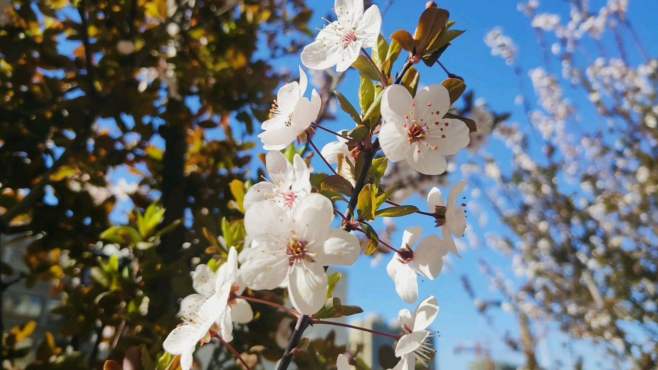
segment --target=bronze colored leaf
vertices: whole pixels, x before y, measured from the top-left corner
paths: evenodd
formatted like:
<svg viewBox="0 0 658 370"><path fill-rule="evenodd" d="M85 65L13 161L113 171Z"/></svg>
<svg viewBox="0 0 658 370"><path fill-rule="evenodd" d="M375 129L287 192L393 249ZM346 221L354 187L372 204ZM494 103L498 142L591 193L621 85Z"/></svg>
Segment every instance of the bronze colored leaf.
<svg viewBox="0 0 658 370"><path fill-rule="evenodd" d="M401 48L406 50L410 52L414 51L416 43L414 39L410 33L404 30L398 30L390 37L394 40L399 44Z"/></svg>
<svg viewBox="0 0 658 370"><path fill-rule="evenodd" d="M461 95L462 95L466 88L465 84L462 80L455 78L448 78L441 83L449 92L451 104L458 100Z"/></svg>
<svg viewBox="0 0 658 370"><path fill-rule="evenodd" d="M434 6L428 8L422 13L413 39L416 41L416 54L423 55L425 50L430 43L439 36L449 19L449 12L443 9L442 10Z"/></svg>

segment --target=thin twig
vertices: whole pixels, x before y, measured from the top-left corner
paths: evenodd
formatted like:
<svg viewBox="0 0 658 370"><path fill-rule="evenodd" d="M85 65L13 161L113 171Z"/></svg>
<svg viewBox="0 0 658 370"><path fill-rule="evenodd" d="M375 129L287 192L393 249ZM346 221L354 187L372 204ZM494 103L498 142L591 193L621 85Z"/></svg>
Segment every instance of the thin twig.
<svg viewBox="0 0 658 370"><path fill-rule="evenodd" d="M244 299L248 301L265 305L275 308L284 312L296 318L300 316L300 313L292 309L277 303L256 297L238 295L234 297Z"/></svg>
<svg viewBox="0 0 658 370"><path fill-rule="evenodd" d="M309 137L308 142L322 160L335 176L340 176L338 173L328 161L321 153L321 152L313 142Z"/></svg>
<svg viewBox="0 0 658 370"><path fill-rule="evenodd" d="M291 335L289 342L286 349L277 366L276 370L286 370L291 362L294 349L298 346L303 334L307 327L311 324L313 319L307 315L301 315L298 320L295 329Z"/></svg>
<svg viewBox="0 0 658 370"><path fill-rule="evenodd" d="M228 350L247 370L251 370L252 369L244 360L241 356L241 355L237 350L236 348L232 346L229 342L225 341L220 335L217 335L217 337L220 341Z"/></svg>
<svg viewBox="0 0 658 370"><path fill-rule="evenodd" d="M347 140L351 140L351 138L349 136L342 134L330 129L324 127L317 123L312 123L312 127L320 129L330 133Z"/></svg>
<svg viewBox="0 0 658 370"><path fill-rule="evenodd" d="M391 338L397 340L400 338L400 335L393 334L357 326L344 323L325 320L313 319L313 324L321 324L339 326L367 332L374 334Z"/></svg>

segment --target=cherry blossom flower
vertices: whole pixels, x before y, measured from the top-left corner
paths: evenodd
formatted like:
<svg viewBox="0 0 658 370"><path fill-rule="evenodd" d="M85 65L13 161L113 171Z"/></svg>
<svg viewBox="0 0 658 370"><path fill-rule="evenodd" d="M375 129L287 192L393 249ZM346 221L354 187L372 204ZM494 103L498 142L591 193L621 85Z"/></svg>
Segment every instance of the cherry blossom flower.
<svg viewBox="0 0 658 370"><path fill-rule="evenodd" d="M466 181L461 181L451 190L448 199L447 207L443 200L441 191L435 187L431 189L427 196L427 201L430 212L436 213L437 219L437 226L443 226L443 234L450 251L454 253L458 253L457 247L454 241L454 236L463 237L466 227L466 223L465 210L463 205L457 203L458 195L463 192L466 185Z"/></svg>
<svg viewBox="0 0 658 370"><path fill-rule="evenodd" d="M336 365L337 370L356 370L355 366L350 365L349 360L347 355L341 353L337 356L337 360Z"/></svg>
<svg viewBox="0 0 658 370"><path fill-rule="evenodd" d="M314 314L325 304L327 287L327 277L323 266L332 265L351 265L358 257L360 248L357 237L343 230L333 230L330 226L334 217L332 204L329 199L319 194L315 193L309 195L290 212L283 212L271 201L258 202L251 206L245 214L245 225L250 246L241 253L242 265L240 271L241 277L249 288L270 290L287 283L289 297L294 307L304 314Z"/></svg>
<svg viewBox="0 0 658 370"><path fill-rule="evenodd" d="M384 92L381 103L381 111L383 122L379 136L382 149L387 158L392 162L404 160L417 171L429 175L437 175L446 171L446 161L445 156L455 154L469 143L469 130L465 123L459 120L444 117L450 108L450 97L447 89L441 85L432 85L421 89L413 99L407 89L401 85L390 85Z"/></svg>
<svg viewBox="0 0 658 370"><path fill-rule="evenodd" d="M356 160L350 151L344 139L338 138L337 140L326 144L321 150L322 156L331 164L337 164L337 173L354 185L356 180L354 177L352 170L356 164Z"/></svg>
<svg viewBox="0 0 658 370"><path fill-rule="evenodd" d="M264 130L259 136L266 150L281 150L290 144L301 134L306 130L317 117L320 111L321 105L321 98L317 91L313 88L310 102L304 95L308 82L306 75L300 66L299 70L300 76L299 82L295 81L284 85L278 90L277 97L272 106L269 119L262 123L261 127Z"/></svg>
<svg viewBox="0 0 658 370"><path fill-rule="evenodd" d="M338 73L346 70L356 61L362 48L375 48L380 31L382 18L379 9L376 5L372 5L364 12L363 0L336 0L334 8L338 19L330 24L320 31L315 41L304 48L301 54L301 61L306 67L318 70L327 69L335 66Z"/></svg>
<svg viewBox="0 0 658 370"><path fill-rule="evenodd" d="M409 310L404 309L399 312L399 319L403 334L397 342L395 350L395 356L400 358L400 362L391 370L411 370L415 369L417 359L422 362L426 363L430 360L434 350L432 346L428 341L432 334L427 328L432 324L439 312L439 307L435 297L431 296L421 302L413 316Z"/></svg>
<svg viewBox="0 0 658 370"><path fill-rule="evenodd" d="M414 303L418 297L418 288L417 275L420 274L428 279L433 280L441 271L443 264L443 257L447 251L447 247L446 242L435 236L431 236L421 241L418 247L415 251L411 249L423 230L419 227L405 229L402 239L402 244L400 248L400 253L395 253L387 266L387 272L389 276L394 282L397 294L407 303Z"/></svg>
<svg viewBox="0 0 658 370"><path fill-rule="evenodd" d="M179 315L184 320L184 324L180 325L171 331L163 343L163 348L169 353L181 356L180 363L183 370L191 369L193 360L193 353L198 342L205 343L209 341L208 331L214 331L226 342L232 341L232 320L241 323L247 323L254 317L250 306L244 299L234 298L234 294L240 294L244 287L238 282L237 253L234 247L229 252L227 261L214 273L205 265L199 265L192 274L195 293L185 297L181 303Z"/></svg>
<svg viewBox="0 0 658 370"><path fill-rule="evenodd" d="M278 151L269 151L266 156L266 166L271 181L262 181L250 187L244 199L244 206L245 210L249 209L255 203L266 200L274 201L280 207L291 210L297 203L311 192L310 175L311 172L305 162L299 155L295 155L292 164Z"/></svg>

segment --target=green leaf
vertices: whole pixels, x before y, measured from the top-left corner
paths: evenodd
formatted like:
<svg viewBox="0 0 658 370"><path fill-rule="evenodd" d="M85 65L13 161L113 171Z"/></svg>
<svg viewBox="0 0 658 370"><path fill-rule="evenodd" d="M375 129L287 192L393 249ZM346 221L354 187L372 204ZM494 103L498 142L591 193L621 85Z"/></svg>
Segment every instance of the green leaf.
<svg viewBox="0 0 658 370"><path fill-rule="evenodd" d="M383 89L377 85L375 88L376 93L372 103L369 108L366 112L363 117L363 122L368 122L374 124L379 119L381 115L380 111L381 99L383 95Z"/></svg>
<svg viewBox="0 0 658 370"><path fill-rule="evenodd" d="M412 205L403 205L401 206L397 206L385 208L377 211L375 215L382 217L399 217L411 214L417 212L418 208Z"/></svg>
<svg viewBox="0 0 658 370"><path fill-rule="evenodd" d="M228 221L225 217L223 217L220 224L221 229L223 237L227 247L234 247L240 251L246 235L246 231L244 227L244 224L242 219L232 221Z"/></svg>
<svg viewBox="0 0 658 370"><path fill-rule="evenodd" d="M448 78L441 83L449 92L451 103L452 104L459 99L460 96L462 95L466 88L466 86L463 80L456 78Z"/></svg>
<svg viewBox="0 0 658 370"><path fill-rule="evenodd" d="M139 233L143 239L147 239L164 219L165 209L158 204L154 203L147 207L146 211L143 216L139 211L137 214L137 224Z"/></svg>
<svg viewBox="0 0 658 370"><path fill-rule="evenodd" d="M361 308L357 306L343 305L340 299L336 297L328 299L324 307L320 311L313 315L314 318L319 319L335 318L348 316L364 312Z"/></svg>
<svg viewBox="0 0 658 370"><path fill-rule="evenodd" d="M326 294L327 299L333 297L333 293L338 282L342 279L342 274L338 272L335 272L328 276L328 285L327 296Z"/></svg>
<svg viewBox="0 0 658 370"><path fill-rule="evenodd" d="M351 183L341 176L337 175L331 175L324 178L321 184L321 190L327 190L348 195L351 195L353 191L353 187Z"/></svg>
<svg viewBox="0 0 658 370"><path fill-rule="evenodd" d="M411 95L411 96L415 96L419 81L420 76L417 70L413 66L407 70L407 71L403 77L401 83L407 88Z"/></svg>
<svg viewBox="0 0 658 370"><path fill-rule="evenodd" d="M370 220L374 219L373 214L374 216L373 205L371 191L371 184L366 184L361 190L358 196L357 201L357 209L359 213L359 217L365 220Z"/></svg>
<svg viewBox="0 0 658 370"><path fill-rule="evenodd" d="M380 74L377 66L372 63L367 57L363 55L359 55L358 59L351 66L358 70L362 77L365 77L373 80L380 81Z"/></svg>
<svg viewBox="0 0 658 370"><path fill-rule="evenodd" d="M373 178L375 183L379 184L383 176L386 171L388 165L388 161L386 157L375 158L372 162L371 168L370 170L370 174Z"/></svg>
<svg viewBox="0 0 658 370"><path fill-rule="evenodd" d="M132 227L128 226L113 226L103 232L100 236L101 240L109 242L114 243L125 245L132 245L136 244L142 240L142 238L137 230Z"/></svg>
<svg viewBox="0 0 658 370"><path fill-rule="evenodd" d="M340 93L336 91L334 93L338 99L340 105L343 111L347 113L357 124L361 124L361 118L358 113L354 107L345 96Z"/></svg>
<svg viewBox="0 0 658 370"><path fill-rule="evenodd" d="M372 57L376 65L381 69L386 59L389 47L387 42L385 38L380 34L377 40L377 46L372 49L373 53Z"/></svg>
<svg viewBox="0 0 658 370"><path fill-rule="evenodd" d="M353 140L359 141L363 140L367 137L370 132L370 128L362 124L357 126L348 134Z"/></svg>
<svg viewBox="0 0 658 370"><path fill-rule="evenodd" d="M296 153L296 149L294 145L295 144L290 144L285 150L283 154L284 154L284 157L289 161L287 162L292 162Z"/></svg>
<svg viewBox="0 0 658 370"><path fill-rule="evenodd" d="M371 80L363 77L360 78L359 98L359 102L362 113L365 113L373 102L375 93L374 85Z"/></svg>
<svg viewBox="0 0 658 370"><path fill-rule="evenodd" d="M244 198L246 193L245 186L244 182L237 179L233 179L229 185L230 191L235 201L229 203L229 208L235 209L242 213L245 213L244 206Z"/></svg>
<svg viewBox="0 0 658 370"><path fill-rule="evenodd" d="M390 76L392 68L398 57L402 49L400 43L393 39L388 49L386 58L384 63L382 66L382 70L386 76Z"/></svg>

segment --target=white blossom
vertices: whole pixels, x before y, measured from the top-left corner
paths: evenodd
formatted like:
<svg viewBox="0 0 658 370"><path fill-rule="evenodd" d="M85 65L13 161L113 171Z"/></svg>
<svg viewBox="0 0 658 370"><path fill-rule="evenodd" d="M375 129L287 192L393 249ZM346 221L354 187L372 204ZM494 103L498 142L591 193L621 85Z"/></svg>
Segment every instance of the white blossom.
<svg viewBox="0 0 658 370"><path fill-rule="evenodd" d="M163 343L163 348L169 353L181 356L180 363L182 370L190 370L193 362L193 353L198 342L204 343L208 341L207 337L210 330L216 331L226 343L232 341L232 321L243 323L249 322L254 315L246 300L233 298L233 294L239 294L243 288L238 282L237 252L235 248L231 248L226 262L214 273L205 265L199 265L192 274L195 293L185 297L181 303L179 315L185 322L172 330Z"/></svg>
<svg viewBox="0 0 658 370"><path fill-rule="evenodd" d="M445 220L443 226L443 235L447 246L452 253L459 253L454 240L455 235L459 237L463 236L466 228L466 223L465 210L462 205L457 203L458 195L462 193L466 185L466 181L461 181L451 190L448 199L447 205L443 202L441 191L437 188L432 188L427 196L427 201L430 212L434 212L439 207L445 207Z"/></svg>
<svg viewBox="0 0 658 370"><path fill-rule="evenodd" d="M407 303L414 303L418 297L418 288L417 275L419 274L431 280L438 276L443 266L443 256L448 252L448 246L445 241L435 236L428 237L419 243L419 247L414 250L412 248L423 230L419 227L405 229L403 235L399 253L394 254L387 266L387 273L394 283L397 294Z"/></svg>
<svg viewBox="0 0 658 370"><path fill-rule="evenodd" d="M428 340L432 335L428 328L436 318L439 312L439 307L435 297L431 296L423 301L422 301L413 315L406 309L400 310L399 315L399 319L403 334L397 342L395 349L395 356L400 358L400 362L391 370L415 370L417 359L426 365L434 352L432 345Z"/></svg>
<svg viewBox="0 0 658 370"><path fill-rule="evenodd" d="M287 283L290 300L294 307L304 314L314 314L324 305L327 288L327 277L323 266L332 265L351 265L358 257L360 248L356 237L346 231L331 228L333 217L333 205L329 199L319 194L315 193L306 197L303 202L297 204L291 212L282 212L272 201L264 201L256 203L249 208L245 215L245 225L248 237L251 241L250 246L241 253L242 266L240 272L244 282L249 288L270 290Z"/></svg>
<svg viewBox="0 0 658 370"><path fill-rule="evenodd" d="M340 353L337 357L336 366L337 370L356 370L355 366L350 365L348 357L344 354Z"/></svg>
<svg viewBox="0 0 658 370"><path fill-rule="evenodd" d="M337 140L326 144L321 150L322 156L331 164L337 164L337 173L346 179L353 185L355 184L356 180L353 173L353 169L356 164L356 159L350 151L344 139L339 137Z"/></svg>
<svg viewBox="0 0 658 370"><path fill-rule="evenodd" d="M437 84L422 88L413 99L407 89L401 85L393 85L386 88L382 97L381 106L381 111L383 122L379 136L382 149L387 158L392 162L404 160L417 171L429 175L437 175L445 172L447 165L445 156L455 154L469 143L469 130L465 123L457 119L444 117L450 108L450 99L448 91L444 86Z"/></svg>
<svg viewBox="0 0 658 370"><path fill-rule="evenodd" d="M311 172L303 159L297 154L294 156L292 165L279 151L269 151L266 156L266 165L270 179L270 181L262 181L250 187L245 196L244 201L244 206L245 210L249 209L252 205L258 202L268 200L272 201L282 208L290 210L301 200L311 193L310 174Z"/></svg>
<svg viewBox="0 0 658 370"><path fill-rule="evenodd" d="M301 54L301 61L307 67L313 69L326 69L336 66L337 72L342 72L348 69L358 57L362 48L371 48L376 46L381 26L381 15L379 9L376 5L372 5L364 12L363 0L336 0L334 8L337 16L337 20L328 24L325 28L320 31L315 41L304 48Z"/></svg>
<svg viewBox="0 0 658 370"><path fill-rule="evenodd" d="M269 119L262 123L261 127L264 131L258 135L262 142L263 146L266 150L281 150L288 146L316 120L321 108L321 99L317 91L313 88L310 100L304 96L306 91L308 82L307 77L301 67L299 69L300 77L299 82L295 81L286 84L279 89L277 93L277 97L272 106Z"/></svg>

